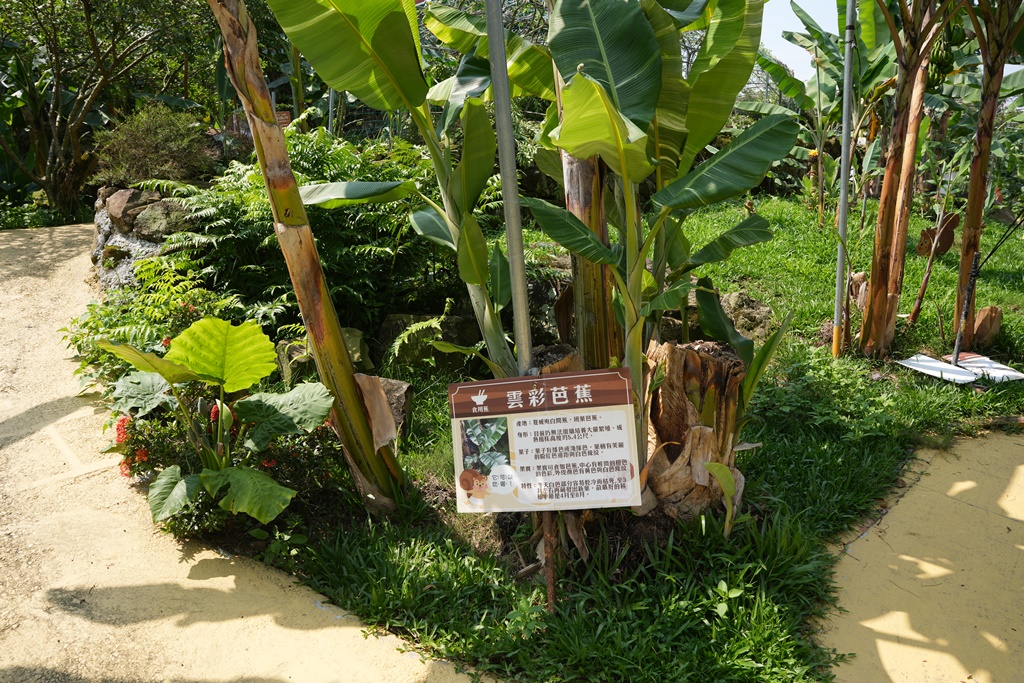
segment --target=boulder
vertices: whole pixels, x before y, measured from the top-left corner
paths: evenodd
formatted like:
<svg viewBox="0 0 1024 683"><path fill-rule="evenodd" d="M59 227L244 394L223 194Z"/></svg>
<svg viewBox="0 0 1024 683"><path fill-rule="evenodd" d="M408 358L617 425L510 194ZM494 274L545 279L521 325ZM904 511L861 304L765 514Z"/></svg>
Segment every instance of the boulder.
<svg viewBox="0 0 1024 683"><path fill-rule="evenodd" d="M97 198L93 209L98 212L105 208L107 200L115 193L119 191L120 188L108 186L102 186L97 192Z"/></svg>
<svg viewBox="0 0 1024 683"><path fill-rule="evenodd" d="M179 203L169 200L161 200L140 208L138 214L134 220L134 231L137 236L143 239L154 242L161 242L171 234L185 230L189 227L187 220L187 212ZM128 213L134 213L134 209Z"/></svg>
<svg viewBox="0 0 1024 683"><path fill-rule="evenodd" d="M112 224L115 229L122 233L130 233L133 229L133 221L146 206L162 199L158 193L150 191L142 191L135 189L124 189L114 193L107 199L106 208Z"/></svg>

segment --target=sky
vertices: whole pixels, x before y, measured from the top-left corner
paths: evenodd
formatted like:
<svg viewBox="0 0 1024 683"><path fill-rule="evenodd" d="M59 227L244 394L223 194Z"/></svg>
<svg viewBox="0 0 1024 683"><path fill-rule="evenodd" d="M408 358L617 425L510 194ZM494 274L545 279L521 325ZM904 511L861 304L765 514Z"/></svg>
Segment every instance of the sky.
<svg viewBox="0 0 1024 683"><path fill-rule="evenodd" d="M762 43L780 61L790 68L799 79L806 81L813 75L809 53L782 38L782 31L804 32L803 25L793 12L789 0L769 0L764 7L762 30ZM801 8L813 17L825 31L838 35L839 32L835 0L796 0Z"/></svg>

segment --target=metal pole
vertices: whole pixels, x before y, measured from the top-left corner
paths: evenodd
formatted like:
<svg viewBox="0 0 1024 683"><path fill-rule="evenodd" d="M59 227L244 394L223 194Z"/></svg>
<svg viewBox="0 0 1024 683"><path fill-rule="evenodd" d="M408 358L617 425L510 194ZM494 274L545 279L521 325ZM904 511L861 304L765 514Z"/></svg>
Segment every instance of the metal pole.
<svg viewBox="0 0 1024 683"><path fill-rule="evenodd" d="M486 18L500 170L510 269L514 318L514 335L517 351L518 365L521 375L529 374L532 364L532 347L522 231L520 219L520 207L516 169L516 162L509 82L507 74L506 55L501 0L486 0Z"/></svg>
<svg viewBox="0 0 1024 683"><path fill-rule="evenodd" d="M952 357L952 365L958 366L964 331L974 294L975 287L979 272L979 266L980 252L976 251L973 258L972 267L970 271L963 309L960 318L960 322L955 340L954 350Z"/></svg>
<svg viewBox="0 0 1024 683"><path fill-rule="evenodd" d="M329 88L329 100L328 123L328 131L334 134L335 101L335 92L333 88Z"/></svg>
<svg viewBox="0 0 1024 683"><path fill-rule="evenodd" d="M847 6L845 30L845 52L843 98L841 180L839 212L839 240L837 262L832 353L835 358L841 354L844 308L843 304L846 288L846 242L849 207L849 190L852 160L851 153L851 146L853 103L853 75L852 71L856 41L855 29L857 0L847 0Z"/></svg>

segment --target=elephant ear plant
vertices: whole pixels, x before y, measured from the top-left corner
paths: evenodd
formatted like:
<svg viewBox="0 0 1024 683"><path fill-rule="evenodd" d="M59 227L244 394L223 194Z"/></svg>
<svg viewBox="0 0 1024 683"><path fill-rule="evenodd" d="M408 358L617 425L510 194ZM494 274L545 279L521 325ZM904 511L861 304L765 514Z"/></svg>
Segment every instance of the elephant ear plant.
<svg viewBox="0 0 1024 683"><path fill-rule="evenodd" d="M274 345L256 323L249 321L237 326L215 318L205 318L193 324L170 342L170 348L164 357L103 339L98 345L136 368L139 372L132 376L136 394L133 400L146 405L161 403L177 411L185 427L188 441L198 456L202 471L184 473L178 464L162 470L150 487L149 502L154 522L161 523L182 512L188 504L196 500L202 486L214 499L223 493L218 505L231 513L246 513L265 525L275 519L288 505L297 492L279 484L267 473L242 464L267 447L272 437L312 430L326 420L334 401L326 387L319 383L300 384L285 394L256 393L228 402L226 396L249 390L276 369ZM183 401L178 387L189 382L200 382L217 388L219 394L212 404L202 399L192 406ZM144 390L152 396L138 395Z"/></svg>

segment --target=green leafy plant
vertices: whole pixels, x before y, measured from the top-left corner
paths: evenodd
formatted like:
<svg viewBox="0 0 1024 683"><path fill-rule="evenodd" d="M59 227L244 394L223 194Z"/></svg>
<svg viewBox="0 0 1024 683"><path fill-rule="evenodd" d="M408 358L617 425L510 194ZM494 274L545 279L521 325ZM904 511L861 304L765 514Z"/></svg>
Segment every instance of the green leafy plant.
<svg viewBox="0 0 1024 683"><path fill-rule="evenodd" d="M206 136L206 125L189 112L175 111L163 104L153 104L144 107L126 119L112 131L104 131L97 134L97 154L100 159L100 167L92 182L102 184L128 186L150 179L181 181L203 180L217 170L216 151Z"/></svg>
<svg viewBox="0 0 1024 683"><path fill-rule="evenodd" d="M197 499L201 486L214 498L221 494L219 506L232 513L243 512L266 524L283 511L297 491L282 486L266 473L243 464L248 454L264 450L272 437L311 431L325 421L334 400L325 387L318 383L301 384L285 394L256 393L227 403L227 395L246 391L276 370L274 346L255 322L246 322L236 326L215 318L202 318L172 340L166 357L104 340L98 345L141 371L124 383L133 387L132 405L143 400L145 407L170 402L164 392L171 391L188 439L203 466L200 472L186 473L176 464L162 470L150 487L149 502L154 522L161 523L176 515ZM211 403L200 399L193 408L182 399L178 386L188 382L199 382L216 387L220 396ZM164 381L157 383L154 374Z"/></svg>

